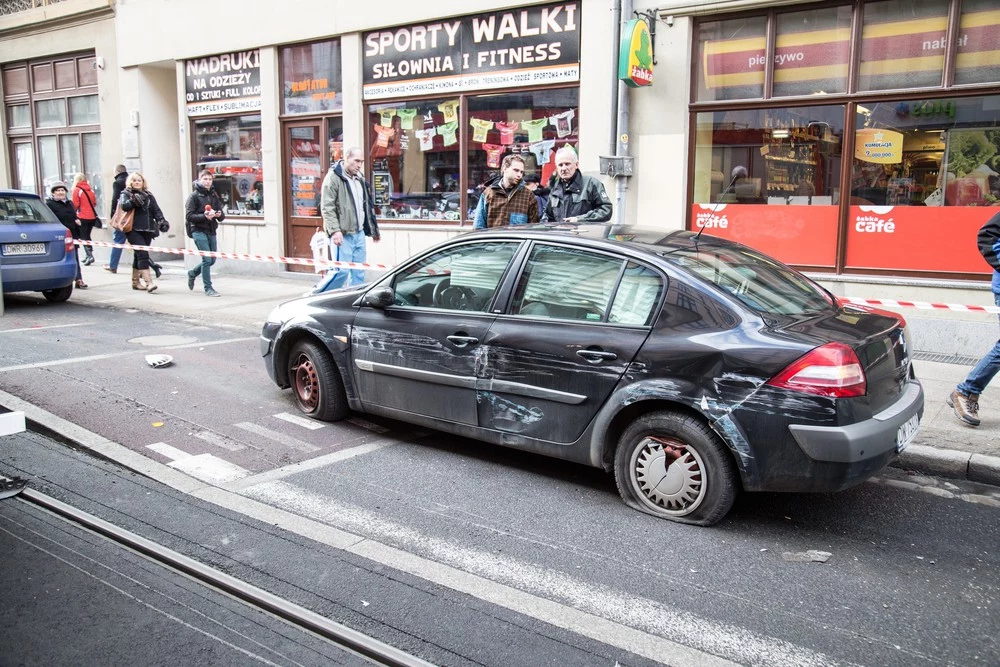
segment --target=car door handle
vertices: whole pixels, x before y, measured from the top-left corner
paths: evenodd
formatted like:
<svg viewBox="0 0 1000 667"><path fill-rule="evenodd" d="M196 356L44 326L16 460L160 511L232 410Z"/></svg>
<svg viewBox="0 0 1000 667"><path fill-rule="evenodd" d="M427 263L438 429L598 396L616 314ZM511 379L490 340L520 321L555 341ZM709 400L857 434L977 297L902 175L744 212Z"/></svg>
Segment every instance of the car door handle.
<svg viewBox="0 0 1000 667"><path fill-rule="evenodd" d="M472 336L456 335L449 335L446 339L457 347L463 347L476 344L480 341L478 338Z"/></svg>
<svg viewBox="0 0 1000 667"><path fill-rule="evenodd" d="M618 355L612 352L597 350L583 349L585 350L578 350L576 354L593 363L597 363L604 360L616 360Z"/></svg>

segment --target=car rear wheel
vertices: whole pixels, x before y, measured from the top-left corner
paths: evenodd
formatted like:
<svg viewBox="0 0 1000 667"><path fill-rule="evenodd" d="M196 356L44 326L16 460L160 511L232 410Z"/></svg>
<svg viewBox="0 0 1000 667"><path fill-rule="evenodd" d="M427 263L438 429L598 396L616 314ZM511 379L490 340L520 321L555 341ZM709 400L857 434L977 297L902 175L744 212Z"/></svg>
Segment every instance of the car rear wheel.
<svg viewBox="0 0 1000 667"><path fill-rule="evenodd" d="M336 421L345 418L349 411L344 386L338 370L329 354L312 341L300 341L295 344L289 357L288 375L296 406L306 415L324 421Z"/></svg>
<svg viewBox="0 0 1000 667"><path fill-rule="evenodd" d="M61 288L42 291L43 296L50 302L56 303L59 302L64 302L69 299L73 291L73 285L71 285Z"/></svg>
<svg viewBox="0 0 1000 667"><path fill-rule="evenodd" d="M735 466L724 445L705 423L692 416L673 412L656 412L644 415L631 424L620 439L615 458L615 476L620 495L629 506L652 515L684 523L706 526L715 524L727 514L734 502L737 488Z"/></svg>

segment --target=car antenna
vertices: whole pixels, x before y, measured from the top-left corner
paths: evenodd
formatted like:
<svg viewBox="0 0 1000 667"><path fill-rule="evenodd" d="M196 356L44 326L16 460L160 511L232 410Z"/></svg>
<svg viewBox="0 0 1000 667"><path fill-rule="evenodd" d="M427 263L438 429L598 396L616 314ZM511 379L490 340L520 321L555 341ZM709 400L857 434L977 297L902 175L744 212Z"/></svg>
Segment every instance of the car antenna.
<svg viewBox="0 0 1000 667"><path fill-rule="evenodd" d="M732 179L727 187L719 194L719 199L711 211L713 218L723 200L738 178L746 178L748 175L746 168L741 165L739 165L732 170ZM702 226L695 236L693 240L696 243L706 226Z"/></svg>

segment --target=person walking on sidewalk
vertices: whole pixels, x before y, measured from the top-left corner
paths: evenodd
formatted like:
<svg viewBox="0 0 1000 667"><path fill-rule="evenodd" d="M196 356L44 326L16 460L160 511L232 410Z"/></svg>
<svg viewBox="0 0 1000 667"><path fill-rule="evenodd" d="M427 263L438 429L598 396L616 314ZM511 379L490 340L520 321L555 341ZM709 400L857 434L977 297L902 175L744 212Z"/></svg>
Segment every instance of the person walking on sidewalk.
<svg viewBox="0 0 1000 667"><path fill-rule="evenodd" d="M67 185L59 180L50 185L50 197L44 201L59 220L70 232L74 240L79 239L80 222L73 204L67 197ZM76 259L76 271L75 288L84 289L88 287L82 278L82 272L79 257L79 246L74 246L74 252Z"/></svg>
<svg viewBox="0 0 1000 667"><path fill-rule="evenodd" d="M213 187L214 175L208 170L202 170L193 185L194 190L188 198L186 204L186 221L192 228L191 236L198 250L205 252L214 252L218 251L217 235L218 223L225 218L222 201ZM202 256L201 263L187 272L188 286L189 290L193 290L197 277L201 276L205 294L210 297L217 297L221 296L213 287L211 276L211 267L215 262L215 257Z"/></svg>
<svg viewBox="0 0 1000 667"><path fill-rule="evenodd" d="M124 211L134 211L132 230L126 233L127 242L133 246L149 246L157 232L166 222L153 194L146 187L146 183L142 174L135 172L128 177L125 189L119 199L119 207ZM157 289L150 274L151 266L148 250L133 247L132 289L152 292Z"/></svg>
<svg viewBox="0 0 1000 667"><path fill-rule="evenodd" d="M109 220L114 217L115 212L118 206L119 199L126 186L128 176L126 167L119 163L115 168L115 173L111 203L111 210L109 216ZM111 249L109 264L103 266L104 270L108 271L116 274L123 248L115 247ZM119 230L112 228L113 236L113 243L117 245L125 244L127 235Z"/></svg>
<svg viewBox="0 0 1000 667"><path fill-rule="evenodd" d="M979 409L979 397L1000 369L1000 339L994 346L977 364L964 381L957 386L947 400L947 404L952 407L957 418L964 424L974 427L980 426ZM978 246L980 252L993 269L991 284L995 304L1000 307L1000 240L1000 213L996 213L986 222L978 233Z"/></svg>
<svg viewBox="0 0 1000 667"><path fill-rule="evenodd" d="M96 209L96 197L84 173L77 173L73 179L72 202L80 222L80 240L91 242L91 232L98 223ZM83 246L85 258L81 264L89 266L95 262L92 246L88 244Z"/></svg>
<svg viewBox="0 0 1000 667"><path fill-rule="evenodd" d="M362 150L357 147L351 147L345 152L342 160L332 165L324 179L321 192L321 211L324 223L324 231L330 237L331 249L335 261L361 263L366 261L366 237L370 236L375 244L381 240L374 209L370 185L365 181L362 169L364 158ZM365 279L365 269L346 269L335 266L318 285L315 291L319 292L363 283Z"/></svg>

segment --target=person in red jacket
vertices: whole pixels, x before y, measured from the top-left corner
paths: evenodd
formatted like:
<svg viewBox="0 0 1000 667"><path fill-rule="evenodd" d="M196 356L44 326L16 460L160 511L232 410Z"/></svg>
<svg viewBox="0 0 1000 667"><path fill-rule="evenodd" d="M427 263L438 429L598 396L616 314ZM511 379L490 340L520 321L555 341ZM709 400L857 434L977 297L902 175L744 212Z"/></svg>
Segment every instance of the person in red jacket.
<svg viewBox="0 0 1000 667"><path fill-rule="evenodd" d="M79 233L79 239L86 241L91 241L91 232L98 224L98 216L96 212L96 197L84 173L77 173L73 180L72 203L80 222ZM86 257L82 261L82 265L90 265L95 262L92 246L88 244L83 246Z"/></svg>

